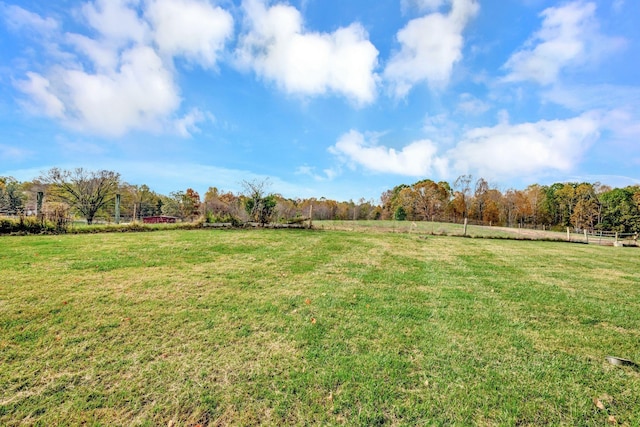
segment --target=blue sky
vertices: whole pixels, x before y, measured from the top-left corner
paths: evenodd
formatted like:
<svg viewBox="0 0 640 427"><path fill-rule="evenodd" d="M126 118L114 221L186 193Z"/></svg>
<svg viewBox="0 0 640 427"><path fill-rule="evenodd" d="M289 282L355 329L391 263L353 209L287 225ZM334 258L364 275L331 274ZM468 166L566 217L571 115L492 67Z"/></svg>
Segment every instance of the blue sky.
<svg viewBox="0 0 640 427"><path fill-rule="evenodd" d="M116 170L131 184L146 184L161 194L192 187L203 194L210 185L238 193L242 180L269 179L271 190L287 197L325 197L339 200L378 199L381 193L393 186L426 178L451 181L461 174L483 177L500 189L521 188L533 183L585 181L621 186L640 183L640 3L635 0L578 1L510 0L293 0L286 2L258 0L55 0L0 1L0 174L28 181L51 167Z"/></svg>

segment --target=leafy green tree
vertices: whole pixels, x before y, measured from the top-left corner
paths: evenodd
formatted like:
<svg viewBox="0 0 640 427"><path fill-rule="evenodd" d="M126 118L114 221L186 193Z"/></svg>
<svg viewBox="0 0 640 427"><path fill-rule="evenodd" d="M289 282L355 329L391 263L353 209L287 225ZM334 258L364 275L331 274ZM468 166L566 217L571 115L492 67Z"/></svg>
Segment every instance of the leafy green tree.
<svg viewBox="0 0 640 427"><path fill-rule="evenodd" d="M169 196L163 195L160 196L161 203L160 207L162 215L169 216L177 217L182 219L182 213L180 205L184 192L181 191L177 192L172 192Z"/></svg>
<svg viewBox="0 0 640 427"><path fill-rule="evenodd" d="M634 187L618 188L611 190L600 195L600 199L602 204L602 218L598 228L605 230L609 230L621 232L640 232L640 208L634 198L635 194Z"/></svg>
<svg viewBox="0 0 640 427"><path fill-rule="evenodd" d="M161 208L162 205L161 198L146 185L134 185L124 184L121 189L121 193L123 196L123 212L132 217L136 214L134 220L150 216L159 215L162 213ZM160 208L158 207L158 203L160 203Z"/></svg>
<svg viewBox="0 0 640 427"><path fill-rule="evenodd" d="M382 207L382 219L388 219L395 218L395 212L402 202L400 194L405 188L409 188L409 186L405 184L402 184L395 187L391 190L384 192L381 197Z"/></svg>
<svg viewBox="0 0 640 427"><path fill-rule="evenodd" d="M563 184L559 183L555 183L550 186L546 186L542 187L545 193L545 196L543 204L543 209L547 212L548 216L548 223L551 225L558 225L560 216L559 211L559 207L557 199L556 193L558 189L562 188Z"/></svg>
<svg viewBox="0 0 640 427"><path fill-rule="evenodd" d="M200 214L200 197L198 193L190 188L184 191L171 192L169 197L163 197L162 212L165 215L178 217L182 220L192 220Z"/></svg>
<svg viewBox="0 0 640 427"><path fill-rule="evenodd" d="M246 212L250 215L253 220L263 225L264 225L270 222L277 203L277 198L273 195L268 195L259 199L251 198L246 200L245 205Z"/></svg>
<svg viewBox="0 0 640 427"><path fill-rule="evenodd" d="M576 200L571 217L571 222L577 229L593 229L595 226L597 221L599 210L599 203L592 184L582 183L575 188L575 200Z"/></svg>
<svg viewBox="0 0 640 427"><path fill-rule="evenodd" d="M398 206L395 211L394 215L394 219L400 221L404 221L405 219L406 221L407 215L405 208L402 206Z"/></svg>
<svg viewBox="0 0 640 427"><path fill-rule="evenodd" d="M528 204L528 212L530 212L530 217L528 218L528 222L534 225L543 224L548 221L549 215L546 206L546 193L544 188L537 184L527 186L523 193Z"/></svg>
<svg viewBox="0 0 640 427"><path fill-rule="evenodd" d="M18 181L11 177L0 177L0 215L18 215L23 213L26 197Z"/></svg>
<svg viewBox="0 0 640 427"><path fill-rule="evenodd" d="M575 205L577 201L576 193L577 183L564 183L555 193L555 199L558 205L559 213L559 225L566 226L571 225L571 219Z"/></svg>

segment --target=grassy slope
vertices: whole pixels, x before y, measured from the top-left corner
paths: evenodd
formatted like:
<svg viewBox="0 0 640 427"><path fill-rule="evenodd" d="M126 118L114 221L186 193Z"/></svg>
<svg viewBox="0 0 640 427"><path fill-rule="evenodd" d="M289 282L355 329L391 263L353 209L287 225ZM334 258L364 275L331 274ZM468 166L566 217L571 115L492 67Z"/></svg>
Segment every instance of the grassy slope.
<svg viewBox="0 0 640 427"><path fill-rule="evenodd" d="M10 237L0 238L0 425L30 424L53 425L95 425L294 424L371 424L603 425L612 415L619 424L640 425L640 372L631 368L614 367L603 360L608 353L640 361L640 287L638 250L552 243L463 239L396 234L270 230L233 231L207 230L125 234Z"/></svg>

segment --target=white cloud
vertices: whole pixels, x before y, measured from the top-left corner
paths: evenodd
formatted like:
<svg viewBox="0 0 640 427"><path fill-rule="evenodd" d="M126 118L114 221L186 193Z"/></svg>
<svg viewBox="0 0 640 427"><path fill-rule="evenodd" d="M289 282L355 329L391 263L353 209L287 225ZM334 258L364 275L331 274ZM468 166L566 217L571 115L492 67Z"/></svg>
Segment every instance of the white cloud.
<svg viewBox="0 0 640 427"><path fill-rule="evenodd" d="M377 65L378 51L368 39L368 34L360 24L355 23L339 29L332 33L309 32L304 29L300 12L292 6L279 4L267 8L262 0L245 0L243 4L248 32L241 36L237 56L240 65L254 70L258 75L267 80L274 81L281 89L290 94L313 95L321 95L330 92L341 94L361 104L371 103L375 98L376 94L377 75L373 72Z"/></svg>
<svg viewBox="0 0 640 427"><path fill-rule="evenodd" d="M476 171L482 176L489 178L501 178L535 174L549 170L568 172L576 165L588 148L599 136L600 119L594 114L586 113L573 119L544 121L514 125L504 122L492 127L476 128L465 133L456 147L448 152L447 156L451 161L455 170L462 172Z"/></svg>
<svg viewBox="0 0 640 427"><path fill-rule="evenodd" d="M566 68L579 66L596 60L606 53L617 49L624 45L624 40L604 36L599 32L595 14L596 8L595 3L585 3L581 1L576 1L562 6L546 8L540 15L544 18L542 28L529 39L523 48L512 55L503 67L510 71L504 80L513 82L530 80L543 85L551 84L557 81L562 70Z"/></svg>
<svg viewBox="0 0 640 427"><path fill-rule="evenodd" d="M83 14L89 25L99 32L104 39L121 44L126 44L131 42L140 43L145 43L149 38L149 26L139 15L136 8L140 5L140 0L96 0L93 2L85 3L82 8Z"/></svg>
<svg viewBox="0 0 640 427"><path fill-rule="evenodd" d="M315 168L307 165L303 165L305 166L300 166L296 168L295 174L298 175L303 175L314 176L314 172Z"/></svg>
<svg viewBox="0 0 640 427"><path fill-rule="evenodd" d="M87 57L91 62L94 68L100 72L108 72L113 69L117 68L119 60L119 52L118 48L102 40L96 40L80 34L72 33L67 33L65 36L65 41L74 47L78 53Z"/></svg>
<svg viewBox="0 0 640 427"><path fill-rule="evenodd" d="M454 121L448 114L443 113L432 115L427 114L424 119L422 130L427 138L438 143L439 147L448 146L455 144L457 136L460 132L460 125L459 121Z"/></svg>
<svg viewBox="0 0 640 427"><path fill-rule="evenodd" d="M532 123L509 124L506 114L500 114L500 123L493 127L474 128L462 134L455 146L439 155L439 147L430 140L421 140L412 142L398 150L378 145L375 136L370 138L354 130L343 135L328 151L352 166L359 165L371 171L417 177L438 176L444 180L453 175L471 173L490 179L499 179L532 176L549 171L568 173L579 163L583 155L599 136L602 128L617 118L624 121L625 117L603 117L593 111L567 120L544 120ZM437 116L434 123L447 123L447 117Z"/></svg>
<svg viewBox="0 0 640 427"><path fill-rule="evenodd" d="M65 61L40 73L30 72L15 85L28 97L26 104L35 112L59 120L69 127L86 132L118 137L132 130L168 131L184 136L198 131L197 123L203 121L206 114L196 109L180 118L176 118L182 102L175 76L174 57L181 56L205 67L213 67L233 31L233 19L229 13L203 0L147 0L98 0L84 4L80 9L80 16L96 33L95 37L69 32L56 41L56 47L65 45L67 49ZM25 11L18 14L24 21L35 22L42 26L50 21Z"/></svg>
<svg viewBox="0 0 640 427"><path fill-rule="evenodd" d="M397 33L397 39L401 46L400 51L394 54L387 65L383 75L390 83L396 97L405 97L415 84L425 81L433 88L441 88L447 85L450 79L454 64L462 60L462 49L464 42L462 34L469 21L477 14L480 5L474 0L452 0L452 7L448 15L433 13L411 21Z"/></svg>
<svg viewBox="0 0 640 427"><path fill-rule="evenodd" d="M364 135L352 129L340 138L335 145L328 149L331 153L342 158L348 163L360 165L371 171L409 176L425 176L430 174L434 168L442 172L446 166L444 161L436 156L437 146L430 140L415 141L398 151L392 148L377 145L375 137L368 141Z"/></svg>
<svg viewBox="0 0 640 427"><path fill-rule="evenodd" d="M640 87L605 84L596 85L555 85L550 89L542 93L542 100L555 103L575 111L587 111L596 110L603 111L602 124L611 134L616 142L631 147L637 147L637 141L640 137Z"/></svg>
<svg viewBox="0 0 640 427"><path fill-rule="evenodd" d="M459 96L459 103L457 107L457 110L470 115L478 115L483 113L489 110L490 106L486 103L482 101L474 96L468 93L464 93Z"/></svg>
<svg viewBox="0 0 640 427"><path fill-rule="evenodd" d="M593 84L589 85L556 85L542 93L542 99L546 101L555 103L573 110L608 109L613 109L623 107L636 108L640 113L640 87L634 86L629 86L605 84Z"/></svg>
<svg viewBox="0 0 640 427"><path fill-rule="evenodd" d="M33 102L39 102L45 114L55 118L61 118L68 125L79 130L103 134L109 136L120 136L133 129L160 129L162 120L170 115L179 107L180 98L171 74L155 51L148 46L138 46L122 52L118 68L100 73L91 73L78 69L59 68L53 71L50 80L34 73L29 73L29 80L20 83L20 87L28 94L34 95ZM24 88L33 88L31 92L26 92Z"/></svg>
<svg viewBox="0 0 640 427"><path fill-rule="evenodd" d="M333 180L339 173L339 171L332 169L324 169L322 174L316 173L316 168L308 165L304 165L296 168L295 173L297 175L301 175L308 176L312 178L317 182L321 182Z"/></svg>
<svg viewBox="0 0 640 427"><path fill-rule="evenodd" d="M603 125L616 137L625 142L625 144L637 149L637 142L640 137L640 112L622 108L609 111L603 116Z"/></svg>
<svg viewBox="0 0 640 427"><path fill-rule="evenodd" d="M233 35L233 19L230 13L219 7L214 7L206 1L192 0L151 0L148 4L146 13L153 28L153 35L161 53L173 56L181 55L205 67L211 67L215 64L227 41Z"/></svg>
<svg viewBox="0 0 640 427"><path fill-rule="evenodd" d="M65 113L65 107L62 101L56 95L51 92L51 84L49 80L37 73L29 72L27 74L28 79L17 82L17 87L24 93L30 96L31 100L24 103L30 111L36 114L40 113L47 116L57 118L63 118Z"/></svg>
<svg viewBox="0 0 640 427"><path fill-rule="evenodd" d="M201 132L197 125L198 123L202 122L207 119L214 120L214 117L210 115L209 116L204 113L198 109L193 109L187 114L183 117L175 121L175 127L177 134L183 137L188 137L195 133Z"/></svg>
<svg viewBox="0 0 640 427"><path fill-rule="evenodd" d="M47 33L55 31L59 28L58 22L54 19L49 17L45 18L24 9L18 6L0 4L0 11L4 16L7 27L13 30L20 30L26 28L41 33Z"/></svg>

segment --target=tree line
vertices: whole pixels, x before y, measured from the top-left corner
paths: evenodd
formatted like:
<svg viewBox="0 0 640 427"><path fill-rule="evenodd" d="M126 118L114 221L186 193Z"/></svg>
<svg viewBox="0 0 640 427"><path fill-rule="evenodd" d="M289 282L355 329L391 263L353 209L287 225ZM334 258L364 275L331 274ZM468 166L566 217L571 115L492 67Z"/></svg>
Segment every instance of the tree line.
<svg viewBox="0 0 640 427"><path fill-rule="evenodd" d="M473 181L470 175L462 175L451 185L446 182L437 182L427 179L408 185L400 185L382 194L382 219L394 218L400 220L431 220L447 222L459 222L465 218L477 224L516 227L559 229L570 227L579 230L603 230L630 233L640 232L640 185L614 188L598 183L556 183L549 185L532 184L523 190L512 189L502 192L482 178Z"/></svg>
<svg viewBox="0 0 640 427"><path fill-rule="evenodd" d="M118 217L125 221L138 221L150 216L171 216L183 221L229 222L234 224L251 221L263 224L271 222L300 220L311 215L313 220L395 220L461 222L465 219L477 224L516 227L514 226L556 229L571 227L577 229L616 231L626 233L640 233L640 185L614 188L596 183L556 183L549 186L534 184L522 190L501 191L482 178L475 180L469 175L462 175L451 184L445 181L421 180L412 184L402 184L382 193L379 203L362 198L357 201L339 201L323 198L292 199L268 192L268 181L243 182L244 191L238 194L211 186L202 198L198 192L190 188L165 195L154 192L146 185L133 185L122 181L120 175L113 171L64 170L53 168L32 181L20 182L10 177L0 177L0 216L39 216L61 224L72 218L83 218L89 225L95 221L112 222ZM38 207L38 193L43 195L42 206Z"/></svg>

